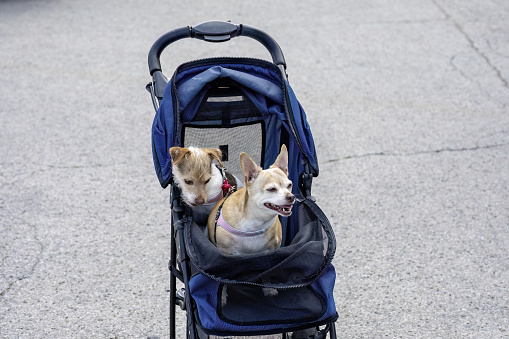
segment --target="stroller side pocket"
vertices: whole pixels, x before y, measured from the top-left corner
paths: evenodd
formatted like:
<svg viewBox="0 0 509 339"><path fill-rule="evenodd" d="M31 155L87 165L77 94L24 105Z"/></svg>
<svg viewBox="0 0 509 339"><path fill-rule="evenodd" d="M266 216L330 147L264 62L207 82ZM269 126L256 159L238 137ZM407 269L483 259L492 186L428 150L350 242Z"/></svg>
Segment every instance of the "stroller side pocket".
<svg viewBox="0 0 509 339"><path fill-rule="evenodd" d="M223 284L202 274L195 275L190 281L190 290L193 300L199 326L209 334L220 333L224 331L232 333L241 333L245 331L255 331L259 333L269 332L274 329L294 328L296 326L327 324L331 321L335 321L338 316L334 304L333 291L335 279L335 270L331 264L319 279L312 284L304 286L285 289L278 289L278 295L274 297L264 297L262 287L243 284ZM226 286L227 296L226 303L223 307L221 300L225 291L224 286Z"/></svg>
<svg viewBox="0 0 509 339"><path fill-rule="evenodd" d="M325 313L326 305L326 301L324 297L311 286L305 286L297 288L278 290L278 295L268 297L264 295L262 288L258 286L244 285L224 285L220 284L218 291L218 296L217 313L220 319L228 323L242 326L257 325L295 323L304 323L314 321L318 319ZM223 307L222 300L227 300ZM228 293L225 299L224 293Z"/></svg>

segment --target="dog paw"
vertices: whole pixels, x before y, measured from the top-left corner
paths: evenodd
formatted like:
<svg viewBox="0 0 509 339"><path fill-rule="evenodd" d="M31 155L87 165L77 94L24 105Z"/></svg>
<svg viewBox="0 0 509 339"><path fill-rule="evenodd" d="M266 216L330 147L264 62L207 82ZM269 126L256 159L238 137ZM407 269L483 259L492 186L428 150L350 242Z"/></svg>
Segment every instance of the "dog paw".
<svg viewBox="0 0 509 339"><path fill-rule="evenodd" d="M278 295L278 293L277 289L273 288L263 288L263 290L264 296L273 297L274 297Z"/></svg>

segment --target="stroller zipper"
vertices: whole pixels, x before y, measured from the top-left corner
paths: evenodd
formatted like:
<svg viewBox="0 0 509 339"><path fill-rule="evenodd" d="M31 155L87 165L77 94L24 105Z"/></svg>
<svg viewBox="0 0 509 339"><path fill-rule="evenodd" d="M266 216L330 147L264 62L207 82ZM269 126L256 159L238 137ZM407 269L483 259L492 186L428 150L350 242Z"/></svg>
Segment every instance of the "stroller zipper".
<svg viewBox="0 0 509 339"><path fill-rule="evenodd" d="M173 131L174 129L173 141L173 145L183 146L181 145L180 144L180 128L177 126L180 126L180 115L179 113L180 107L178 94L175 81L176 77L177 71L175 71L171 79L171 88L172 88L171 92L173 104L173 112L174 124Z"/></svg>
<svg viewBox="0 0 509 339"><path fill-rule="evenodd" d="M197 67L210 65L225 64L231 63L233 61L236 63L240 63L248 65L253 65L273 68L275 72L279 75L280 70L276 65L266 60L255 58L241 57L243 58L227 57L213 57L211 58L202 58L187 62L183 64L178 67L175 73Z"/></svg>
<svg viewBox="0 0 509 339"><path fill-rule="evenodd" d="M302 154L306 157L308 164L312 167L315 172L317 172L317 167L316 169L308 158L301 141L300 136L297 132L296 129L297 128L293 111L290 100L287 94L288 92L288 87L285 81L283 81L283 87L284 91L283 92L286 109L292 130L293 134L298 137L294 139L296 140L296 141ZM317 159L314 160L317 162ZM316 158L316 153L315 156Z"/></svg>

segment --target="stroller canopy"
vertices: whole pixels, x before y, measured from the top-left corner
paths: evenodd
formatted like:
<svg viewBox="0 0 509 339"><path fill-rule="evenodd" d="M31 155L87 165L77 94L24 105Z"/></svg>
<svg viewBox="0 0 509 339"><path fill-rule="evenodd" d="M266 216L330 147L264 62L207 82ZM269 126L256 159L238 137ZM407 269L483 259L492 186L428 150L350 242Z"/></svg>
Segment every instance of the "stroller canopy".
<svg viewBox="0 0 509 339"><path fill-rule="evenodd" d="M168 148L175 146L182 146L182 124L196 120L196 116L210 89L219 81L231 83L243 93L256 108L267 126L282 126L289 136L287 143L290 154L289 170L292 181L298 182L298 175L305 170L314 176L318 176L318 168L313 139L304 111L287 81L282 78L280 71L274 64L262 60L242 58L220 58L196 61L184 64L179 67L165 89L163 98L155 117L152 129L153 154L155 169L162 187L166 187L171 181L171 160ZM280 134L269 130L265 144L263 164L267 167L277 157L281 143ZM252 117L246 116L238 116L230 122L237 124L248 123ZM214 124L209 120L206 124Z"/></svg>

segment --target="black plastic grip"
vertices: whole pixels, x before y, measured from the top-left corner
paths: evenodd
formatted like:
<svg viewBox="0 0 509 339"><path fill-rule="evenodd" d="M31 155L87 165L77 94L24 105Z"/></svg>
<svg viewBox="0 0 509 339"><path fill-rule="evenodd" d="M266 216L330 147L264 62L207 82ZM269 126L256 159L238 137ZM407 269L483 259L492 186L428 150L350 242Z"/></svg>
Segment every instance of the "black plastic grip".
<svg viewBox="0 0 509 339"><path fill-rule="evenodd" d="M273 38L266 33L253 27L245 25L237 25L230 22L220 21L209 21L197 25L193 27L189 26L176 29L165 34L155 41L149 52L148 59L148 63L151 76L157 71L161 71L160 56L164 49L172 43L185 38L194 38L210 42L224 42L229 40L234 37L241 36L251 37L261 43L270 53L274 63L286 70L286 63L281 48Z"/></svg>
<svg viewBox="0 0 509 339"><path fill-rule="evenodd" d="M155 71L161 71L160 56L162 52L166 47L172 43L181 39L187 38L191 37L191 31L190 27L183 27L171 31L166 33L156 40L152 46L149 52L148 59L148 63L151 76Z"/></svg>
<svg viewBox="0 0 509 339"><path fill-rule="evenodd" d="M249 37L256 40L262 44L270 53L274 63L277 65L283 66L286 70L286 63L281 49L277 42L269 35L266 33L253 27L246 25L241 25L241 35L244 36Z"/></svg>

